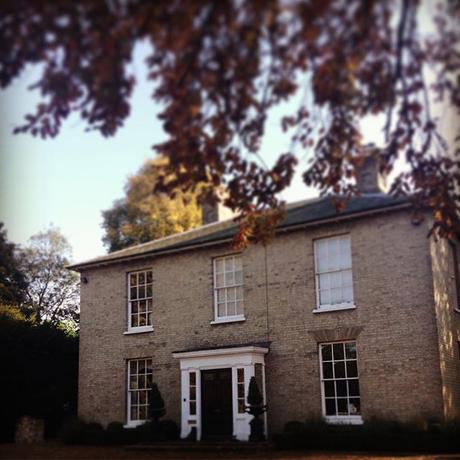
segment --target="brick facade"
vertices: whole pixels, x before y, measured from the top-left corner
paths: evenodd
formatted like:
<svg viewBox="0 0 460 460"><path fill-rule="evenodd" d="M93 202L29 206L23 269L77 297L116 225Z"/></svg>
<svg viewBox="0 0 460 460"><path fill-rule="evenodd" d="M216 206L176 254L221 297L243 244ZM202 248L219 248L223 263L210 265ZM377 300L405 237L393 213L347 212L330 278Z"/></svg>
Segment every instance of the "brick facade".
<svg viewBox="0 0 460 460"><path fill-rule="evenodd" d="M243 253L245 322L213 325L213 285L212 258L233 252L226 244L83 270L82 275L88 282L81 288L81 315L79 415L86 420L106 423L126 420L126 359L152 357L154 378L163 394L167 408L167 417L180 422L181 398L179 362L171 356L174 351L260 341L271 341L270 351L265 360L269 433L279 431L285 422L321 415L321 402L318 342L357 339L362 413L364 420L374 417L408 420L433 418L441 420L460 416L460 373L456 342L459 338L460 314L454 312L445 293L448 268L445 253L427 239L427 222L417 226L411 224L408 212L400 211L279 234L267 247L252 245ZM314 238L349 233L351 237L355 310L313 313L316 301L313 250ZM153 271L154 307L154 332L126 335L127 297L127 272L151 267Z"/></svg>

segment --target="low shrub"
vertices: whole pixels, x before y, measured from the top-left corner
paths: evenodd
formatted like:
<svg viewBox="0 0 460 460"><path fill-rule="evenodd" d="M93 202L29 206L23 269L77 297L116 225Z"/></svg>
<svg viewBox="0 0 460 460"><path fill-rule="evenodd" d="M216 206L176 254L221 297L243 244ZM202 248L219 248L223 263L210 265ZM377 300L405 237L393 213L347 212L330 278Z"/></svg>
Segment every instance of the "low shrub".
<svg viewBox="0 0 460 460"><path fill-rule="evenodd" d="M160 422L156 425L158 429L154 429L152 423L148 422L133 428L125 428L121 422L111 422L105 430L99 423L86 423L79 419L75 418L66 421L63 425L60 431L60 438L64 444L108 445L125 445L129 444L174 441L179 439L179 429L177 423L171 420L165 420Z"/></svg>
<svg viewBox="0 0 460 460"><path fill-rule="evenodd" d="M460 450L460 422L453 422L445 425L435 424L429 424L424 427L415 423L407 424L384 420L371 420L361 425L331 425L322 420L313 419L303 422L294 421L286 423L283 432L274 436L274 441L277 447L286 449L293 448L302 448L312 450L319 450L324 449L333 450L374 451L397 451L406 452L410 451L431 452L456 452Z"/></svg>

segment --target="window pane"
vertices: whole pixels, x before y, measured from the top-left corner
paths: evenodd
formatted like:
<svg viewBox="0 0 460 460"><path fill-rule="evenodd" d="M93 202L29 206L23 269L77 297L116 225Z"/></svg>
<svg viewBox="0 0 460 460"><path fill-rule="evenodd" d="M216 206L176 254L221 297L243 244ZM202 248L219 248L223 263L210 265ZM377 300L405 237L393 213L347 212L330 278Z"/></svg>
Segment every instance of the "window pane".
<svg viewBox="0 0 460 460"><path fill-rule="evenodd" d="M339 378L344 378L345 376L345 369L344 362L340 362L340 361L334 363L334 376L336 379Z"/></svg>
<svg viewBox="0 0 460 460"><path fill-rule="evenodd" d="M146 291L145 286L141 286L140 288L139 286L139 298L145 298Z"/></svg>
<svg viewBox="0 0 460 460"><path fill-rule="evenodd" d="M326 274L319 275L319 279L318 277L319 283L319 289L324 290L328 290L330 287L330 275L326 273Z"/></svg>
<svg viewBox="0 0 460 460"><path fill-rule="evenodd" d="M134 300L135 299L137 298L137 288L135 287L131 287L130 292L130 299Z"/></svg>
<svg viewBox="0 0 460 460"><path fill-rule="evenodd" d="M225 286L224 285L224 274L217 274L216 277L216 286L217 288Z"/></svg>
<svg viewBox="0 0 460 460"><path fill-rule="evenodd" d="M345 380L337 380L336 382L337 396L347 396L347 381Z"/></svg>
<svg viewBox="0 0 460 460"><path fill-rule="evenodd" d="M218 315L219 317L223 317L226 316L226 312L225 303L219 303L218 306Z"/></svg>
<svg viewBox="0 0 460 460"><path fill-rule="evenodd" d="M347 364L347 376L348 378L353 377L357 377L357 365L356 361L349 361L345 364Z"/></svg>
<svg viewBox="0 0 460 460"><path fill-rule="evenodd" d="M238 399L238 413L244 413L245 411L245 406L244 399Z"/></svg>
<svg viewBox="0 0 460 460"><path fill-rule="evenodd" d="M226 272L225 275L225 285L227 286L236 284L235 283L235 281L234 272Z"/></svg>
<svg viewBox="0 0 460 460"><path fill-rule="evenodd" d="M326 399L325 401L326 415L332 416L330 415L336 415L335 399Z"/></svg>
<svg viewBox="0 0 460 460"><path fill-rule="evenodd" d="M137 301L135 301L131 303L131 309L132 313L137 313L138 311L138 306L139 306Z"/></svg>
<svg viewBox="0 0 460 460"><path fill-rule="evenodd" d="M130 385L129 385L131 390L137 389L137 377L135 376L131 376L130 379Z"/></svg>
<svg viewBox="0 0 460 460"><path fill-rule="evenodd" d="M352 287L345 287L342 292L343 302L352 302L353 300L353 292Z"/></svg>
<svg viewBox="0 0 460 460"><path fill-rule="evenodd" d="M234 263L235 271L242 271L242 260L241 256L235 256L234 259Z"/></svg>
<svg viewBox="0 0 460 460"><path fill-rule="evenodd" d="M334 238L329 240L328 241L328 259L327 268L330 270L335 270L340 268L340 262L339 243L338 239Z"/></svg>
<svg viewBox="0 0 460 460"><path fill-rule="evenodd" d="M341 268L349 268L351 265L351 243L349 235L348 235L341 238L340 241L341 266Z"/></svg>
<svg viewBox="0 0 460 460"><path fill-rule="evenodd" d="M356 359L357 355L356 354L356 343L352 342L345 344L345 348L346 358L349 359Z"/></svg>
<svg viewBox="0 0 460 460"><path fill-rule="evenodd" d="M216 273L222 273L224 270L224 260L222 259L217 259L215 265L216 269Z"/></svg>
<svg viewBox="0 0 460 460"><path fill-rule="evenodd" d="M146 388L146 379L145 375L139 375L138 380L138 385L139 389L143 389Z"/></svg>
<svg viewBox="0 0 460 460"><path fill-rule="evenodd" d="M139 324L137 325L142 326L148 325L147 324L147 319L146 314L140 314L139 317Z"/></svg>
<svg viewBox="0 0 460 460"><path fill-rule="evenodd" d="M240 382L244 382L244 369L242 368L238 368L237 371L237 381Z"/></svg>
<svg viewBox="0 0 460 460"><path fill-rule="evenodd" d="M130 415L130 419L133 420L138 420L137 410L137 406L131 406Z"/></svg>
<svg viewBox="0 0 460 460"><path fill-rule="evenodd" d="M137 327L139 324L139 319L138 314L133 314L131 317L131 326L133 327Z"/></svg>
<svg viewBox="0 0 460 460"><path fill-rule="evenodd" d="M147 303L147 309L148 311L152 311L152 300L148 300Z"/></svg>
<svg viewBox="0 0 460 460"><path fill-rule="evenodd" d="M231 256L224 259L224 263L225 271L228 272L233 272L234 270L234 258L235 257Z"/></svg>
<svg viewBox="0 0 460 460"><path fill-rule="evenodd" d="M243 302L242 300L238 300L236 303L236 312L238 315L242 315L244 312L244 307Z"/></svg>
<svg viewBox="0 0 460 460"><path fill-rule="evenodd" d="M146 274L146 282L148 283L152 283L152 272L150 271L149 270Z"/></svg>
<svg viewBox="0 0 460 460"><path fill-rule="evenodd" d="M345 398L338 398L337 401L337 409L338 415L348 415L348 400Z"/></svg>
<svg viewBox="0 0 460 460"><path fill-rule="evenodd" d="M324 384L324 388L325 396L328 397L334 397L335 395L335 386L333 381L325 381Z"/></svg>
<svg viewBox="0 0 460 460"><path fill-rule="evenodd" d="M360 395L359 388L359 383L357 379L353 379L355 380L348 380L348 388L349 396L358 396Z"/></svg>
<svg viewBox="0 0 460 460"><path fill-rule="evenodd" d="M190 389L190 400L196 400L196 388L195 386L191 386Z"/></svg>
<svg viewBox="0 0 460 460"><path fill-rule="evenodd" d="M236 288L228 288L227 291L227 300L230 301L234 301L236 298Z"/></svg>
<svg viewBox="0 0 460 460"><path fill-rule="evenodd" d="M137 361L130 361L130 373L132 374L136 374L137 372Z"/></svg>
<svg viewBox="0 0 460 460"><path fill-rule="evenodd" d="M327 305L331 304L330 290L323 290L321 291L320 292L320 305Z"/></svg>
<svg viewBox="0 0 460 460"><path fill-rule="evenodd" d="M332 363L330 362L326 362L324 363L323 364L323 378L328 379L333 378Z"/></svg>
<svg viewBox="0 0 460 460"><path fill-rule="evenodd" d="M232 316L236 315L236 304L233 300L233 302L228 302L227 305L227 314L228 316Z"/></svg>
<svg viewBox="0 0 460 460"><path fill-rule="evenodd" d="M342 303L342 289L340 288L335 288L330 290L330 303L334 305L335 304Z"/></svg>
<svg viewBox="0 0 460 460"><path fill-rule="evenodd" d="M317 265L316 269L318 273L320 273L327 270L327 244L326 240L316 240L315 245L316 261Z"/></svg>
<svg viewBox="0 0 460 460"><path fill-rule="evenodd" d="M352 273L351 269L347 269L340 272L342 275L342 286L352 286Z"/></svg>
<svg viewBox="0 0 460 460"><path fill-rule="evenodd" d="M236 297L238 300L242 300L243 298L243 287L237 287L236 290Z"/></svg>
<svg viewBox="0 0 460 460"><path fill-rule="evenodd" d="M146 297L152 297L152 285L147 285L146 290Z"/></svg>
<svg viewBox="0 0 460 460"><path fill-rule="evenodd" d="M135 286L137 284L136 280L137 280L136 274L131 274L130 277L130 284L131 286Z"/></svg>
<svg viewBox="0 0 460 460"><path fill-rule="evenodd" d="M130 399L131 405L137 405L138 403L138 392L134 391L130 393Z"/></svg>
<svg viewBox="0 0 460 460"><path fill-rule="evenodd" d="M349 409L350 414L353 415L358 415L361 413L360 406L360 399L358 398L350 398Z"/></svg>
<svg viewBox="0 0 460 460"><path fill-rule="evenodd" d="M244 385L242 384L238 384L237 387L238 398L244 398Z"/></svg>
<svg viewBox="0 0 460 460"><path fill-rule="evenodd" d="M236 272L235 273L235 284L242 284L243 282L243 273L242 271L238 271Z"/></svg>
<svg viewBox="0 0 460 460"><path fill-rule="evenodd" d="M196 415L196 403L195 401L191 401L190 404L190 415Z"/></svg>
<svg viewBox="0 0 460 460"><path fill-rule="evenodd" d="M344 358L344 347L343 343L337 343L333 345L334 359L335 360L343 360Z"/></svg>
<svg viewBox="0 0 460 460"><path fill-rule="evenodd" d="M341 272L332 272L334 273L330 273L330 284L331 288L337 288L342 286L342 281Z"/></svg>
<svg viewBox="0 0 460 460"><path fill-rule="evenodd" d="M139 403L142 404L146 404L147 402L147 392L143 391L139 392Z"/></svg>
<svg viewBox="0 0 460 460"><path fill-rule="evenodd" d="M329 343L328 345L322 345L321 348L322 359L323 361L332 360L332 347Z"/></svg>
<svg viewBox="0 0 460 460"><path fill-rule="evenodd" d="M142 272L138 274L138 283L141 284L145 284L145 274L146 273Z"/></svg>
<svg viewBox="0 0 460 460"><path fill-rule="evenodd" d="M196 373L194 372L190 372L189 375L189 381L190 385L196 385Z"/></svg>
<svg viewBox="0 0 460 460"><path fill-rule="evenodd" d="M139 409L139 419L142 420L146 420L147 418L147 406L140 406Z"/></svg>

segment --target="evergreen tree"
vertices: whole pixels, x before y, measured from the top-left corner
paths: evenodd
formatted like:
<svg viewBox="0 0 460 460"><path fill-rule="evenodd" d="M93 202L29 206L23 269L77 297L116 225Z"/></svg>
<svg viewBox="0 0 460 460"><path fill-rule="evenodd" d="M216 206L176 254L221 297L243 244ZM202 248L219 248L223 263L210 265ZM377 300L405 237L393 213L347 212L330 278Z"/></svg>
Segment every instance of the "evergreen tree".
<svg viewBox="0 0 460 460"><path fill-rule="evenodd" d="M264 425L263 420L259 418L266 410L266 405L264 405L263 397L258 387L257 382L254 376L250 380L248 395L247 400L248 405L246 411L251 415L253 415L253 419L250 421L251 433L249 439L251 442L264 441L265 440L264 429Z"/></svg>
<svg viewBox="0 0 460 460"><path fill-rule="evenodd" d="M152 383L152 387L150 391L149 408L149 416L152 421L155 430L159 424L159 419L165 415L166 411L164 401L158 387L156 383Z"/></svg>

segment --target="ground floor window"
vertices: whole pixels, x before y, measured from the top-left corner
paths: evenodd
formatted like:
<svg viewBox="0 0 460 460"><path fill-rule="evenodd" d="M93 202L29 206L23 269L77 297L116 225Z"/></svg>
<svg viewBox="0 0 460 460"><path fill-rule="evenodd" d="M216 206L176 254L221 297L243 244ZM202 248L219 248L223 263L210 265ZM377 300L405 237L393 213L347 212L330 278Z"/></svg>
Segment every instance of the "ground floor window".
<svg viewBox="0 0 460 460"><path fill-rule="evenodd" d="M356 342L351 342L329 343L320 344L320 355L323 414L328 418L332 420L341 418L345 420L361 416L361 410L357 357Z"/></svg>
<svg viewBox="0 0 460 460"><path fill-rule="evenodd" d="M136 422L143 421L148 419L148 414L149 394L152 384L152 359L144 358L146 359L134 359L128 361L128 393L127 397L128 403L128 422Z"/></svg>

